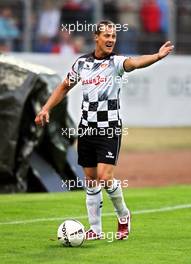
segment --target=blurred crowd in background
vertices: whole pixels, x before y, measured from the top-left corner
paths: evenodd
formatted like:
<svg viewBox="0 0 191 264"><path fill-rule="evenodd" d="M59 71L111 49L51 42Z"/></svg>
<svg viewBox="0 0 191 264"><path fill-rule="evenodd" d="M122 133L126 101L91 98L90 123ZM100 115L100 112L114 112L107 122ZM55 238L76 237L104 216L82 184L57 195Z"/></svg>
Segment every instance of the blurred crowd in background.
<svg viewBox="0 0 191 264"><path fill-rule="evenodd" d="M67 54L82 53L88 52L93 46L93 41L92 32L84 30L80 31L69 32L63 29L62 25L77 24L94 24L100 19L109 19L116 23L122 24L128 24L128 31L118 31L118 40L116 46L116 52L123 54L128 54L151 53L156 51L165 40L169 39L173 41L176 47L175 52L178 54L191 54L191 0L92 0L11 0L0 0L0 51L3 52L15 51L19 52L24 51L47 53Z"/></svg>

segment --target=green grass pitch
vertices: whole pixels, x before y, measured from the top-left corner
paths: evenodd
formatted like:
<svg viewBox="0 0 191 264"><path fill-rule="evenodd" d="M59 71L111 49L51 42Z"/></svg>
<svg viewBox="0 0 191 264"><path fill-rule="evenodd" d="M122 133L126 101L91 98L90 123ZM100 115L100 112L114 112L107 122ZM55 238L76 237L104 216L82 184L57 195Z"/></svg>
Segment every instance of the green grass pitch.
<svg viewBox="0 0 191 264"><path fill-rule="evenodd" d="M191 186L172 186L174 187L138 189L128 189L124 190L125 199L133 214L132 219L132 231L129 240L108 242L108 239L96 241L85 241L82 247L78 248L66 248L59 244L56 238L56 234L58 226L64 219L74 217L80 220L88 229L88 224L86 216L85 199L85 193L81 191L64 193L38 194L26 194L0 195L0 263L4 264L9 263L49 263L53 264L62 263L67 264L80 263L84 264L89 263L112 263L147 264L157 264L161 263L168 264L191 264ZM113 208L107 196L104 191L103 224L104 232L116 232L116 219L115 214L108 216L107 213L113 213ZM187 205L187 208L172 208L180 205ZM161 211L155 211L160 208L162 208Z"/></svg>

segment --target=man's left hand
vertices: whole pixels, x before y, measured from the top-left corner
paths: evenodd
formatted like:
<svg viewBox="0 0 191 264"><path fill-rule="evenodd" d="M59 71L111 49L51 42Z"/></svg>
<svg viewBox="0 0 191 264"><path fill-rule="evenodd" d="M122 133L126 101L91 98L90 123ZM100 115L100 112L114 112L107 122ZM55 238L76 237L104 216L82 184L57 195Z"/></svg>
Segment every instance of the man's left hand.
<svg viewBox="0 0 191 264"><path fill-rule="evenodd" d="M165 57L170 53L173 51L174 47L171 43L172 42L168 41L162 46L161 47L159 50L158 55L159 59L161 59Z"/></svg>

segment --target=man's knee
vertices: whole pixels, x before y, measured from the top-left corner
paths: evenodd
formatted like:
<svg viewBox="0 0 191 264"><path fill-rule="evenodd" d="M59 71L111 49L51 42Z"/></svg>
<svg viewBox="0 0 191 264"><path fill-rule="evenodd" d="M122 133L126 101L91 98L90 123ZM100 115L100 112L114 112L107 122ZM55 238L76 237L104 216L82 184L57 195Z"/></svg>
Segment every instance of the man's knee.
<svg viewBox="0 0 191 264"><path fill-rule="evenodd" d="M84 172L86 177L86 179L90 179L93 180L97 178L97 169L95 168L84 168Z"/></svg>
<svg viewBox="0 0 191 264"><path fill-rule="evenodd" d="M97 178L97 169L95 168L84 168L85 178L86 182L86 186L90 188L92 187L96 187L98 185Z"/></svg>
<svg viewBox="0 0 191 264"><path fill-rule="evenodd" d="M98 176L97 174L100 183L102 187L110 187L112 185L113 179L113 173L109 171L100 170L99 172L98 170Z"/></svg>

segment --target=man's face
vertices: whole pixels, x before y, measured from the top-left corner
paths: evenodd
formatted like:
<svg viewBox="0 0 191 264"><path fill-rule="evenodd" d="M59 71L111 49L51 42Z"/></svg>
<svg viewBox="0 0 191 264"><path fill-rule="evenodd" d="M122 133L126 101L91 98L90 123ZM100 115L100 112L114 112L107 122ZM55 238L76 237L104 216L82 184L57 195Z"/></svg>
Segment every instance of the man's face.
<svg viewBox="0 0 191 264"><path fill-rule="evenodd" d="M116 42L116 31L114 26L110 26L104 25L103 27L102 25L101 31L99 35L95 35L96 48L100 50L104 55L107 55L111 53L112 52Z"/></svg>

